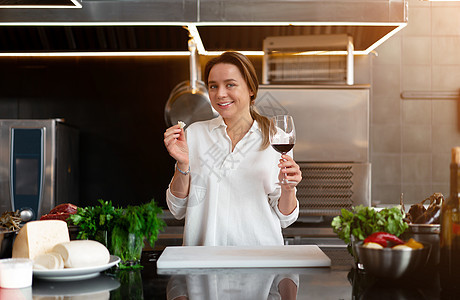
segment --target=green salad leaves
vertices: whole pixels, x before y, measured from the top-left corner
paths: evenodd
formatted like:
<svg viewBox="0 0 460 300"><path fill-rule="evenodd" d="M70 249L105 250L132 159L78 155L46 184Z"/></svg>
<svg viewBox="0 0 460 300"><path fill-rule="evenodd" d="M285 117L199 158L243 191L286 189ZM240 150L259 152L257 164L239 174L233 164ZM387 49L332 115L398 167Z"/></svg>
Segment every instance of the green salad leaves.
<svg viewBox="0 0 460 300"><path fill-rule="evenodd" d="M334 217L331 224L335 233L347 244L351 244L351 239L352 235L356 240L363 240L372 233L381 231L390 233L399 236L408 228L408 224L403 219L405 215L398 206L390 208L385 208L379 211L378 211L371 207L359 205L360 206L353 207L352 211L344 209L341 210L341 216Z"/></svg>

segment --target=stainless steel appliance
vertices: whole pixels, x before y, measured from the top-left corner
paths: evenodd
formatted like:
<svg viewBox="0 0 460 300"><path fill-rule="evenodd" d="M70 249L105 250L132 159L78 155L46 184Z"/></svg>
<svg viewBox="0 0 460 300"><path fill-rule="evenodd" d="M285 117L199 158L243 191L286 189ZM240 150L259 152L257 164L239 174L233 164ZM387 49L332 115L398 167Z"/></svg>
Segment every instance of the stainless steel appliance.
<svg viewBox="0 0 460 300"><path fill-rule="evenodd" d="M293 116L296 129L297 139L294 149L294 158L301 168L303 179L297 187L297 195L300 205L299 219L294 225L284 230L285 236L333 236L330 224L332 217L338 215L342 208L349 208L360 204L369 206L371 202L371 165L369 159L369 86L365 85L304 86L298 85L261 85L259 91L255 105L262 114L268 116L280 114L288 114Z"/></svg>
<svg viewBox="0 0 460 300"><path fill-rule="evenodd" d="M322 34L310 36L308 35L274 36L265 38L263 42L263 48L264 50L262 80L263 84L312 84L316 83L327 84L341 84L354 85L354 48L352 36L345 34ZM303 53L305 54L310 53L310 55L297 55Z"/></svg>
<svg viewBox="0 0 460 300"><path fill-rule="evenodd" d="M5 119L0 121L0 212L20 210L23 216L32 219L38 219L42 214L46 214L57 204L69 202L77 204L79 199L78 178L78 147L79 143L78 130L57 119L37 120Z"/></svg>

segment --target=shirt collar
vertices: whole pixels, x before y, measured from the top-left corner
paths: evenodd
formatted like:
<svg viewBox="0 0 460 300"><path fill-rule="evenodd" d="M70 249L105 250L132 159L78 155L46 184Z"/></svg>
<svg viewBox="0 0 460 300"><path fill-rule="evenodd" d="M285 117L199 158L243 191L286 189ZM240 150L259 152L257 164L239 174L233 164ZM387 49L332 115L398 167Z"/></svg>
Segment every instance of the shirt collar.
<svg viewBox="0 0 460 300"><path fill-rule="evenodd" d="M222 117L219 114L219 116L215 118L210 120L209 125L209 130L212 131L217 128L222 127L226 128L227 126L224 121ZM260 127L257 121L255 119L251 127L248 132L251 132L260 131Z"/></svg>

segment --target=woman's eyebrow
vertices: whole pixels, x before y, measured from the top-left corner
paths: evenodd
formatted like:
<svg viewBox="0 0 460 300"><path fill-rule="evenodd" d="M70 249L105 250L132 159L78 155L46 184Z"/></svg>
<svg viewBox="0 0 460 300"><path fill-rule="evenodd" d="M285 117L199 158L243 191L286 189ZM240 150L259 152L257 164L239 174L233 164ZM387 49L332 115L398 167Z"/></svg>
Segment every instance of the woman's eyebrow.
<svg viewBox="0 0 460 300"><path fill-rule="evenodd" d="M227 79L223 81L225 82L229 82L234 81L232 82L237 82L237 80L235 79ZM208 81L208 84L214 83L214 84L218 82L216 81Z"/></svg>

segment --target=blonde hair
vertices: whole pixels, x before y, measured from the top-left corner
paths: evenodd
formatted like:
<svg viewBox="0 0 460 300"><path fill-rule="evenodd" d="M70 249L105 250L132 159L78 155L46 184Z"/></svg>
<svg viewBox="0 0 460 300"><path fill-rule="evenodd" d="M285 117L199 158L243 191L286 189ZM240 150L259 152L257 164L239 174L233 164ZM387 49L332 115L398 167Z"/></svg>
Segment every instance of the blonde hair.
<svg viewBox="0 0 460 300"><path fill-rule="evenodd" d="M243 77L249 89L254 94L251 96L250 107L250 113L252 118L259 124L262 134L262 141L261 150L266 149L270 144L269 135L270 129L273 125L268 118L258 113L255 107L255 98L256 100L259 84L255 69L251 61L244 55L238 52L232 51L228 51L208 61L205 67L204 78L206 86L208 86L208 79L211 69L218 64L223 63L235 65L239 70Z"/></svg>

